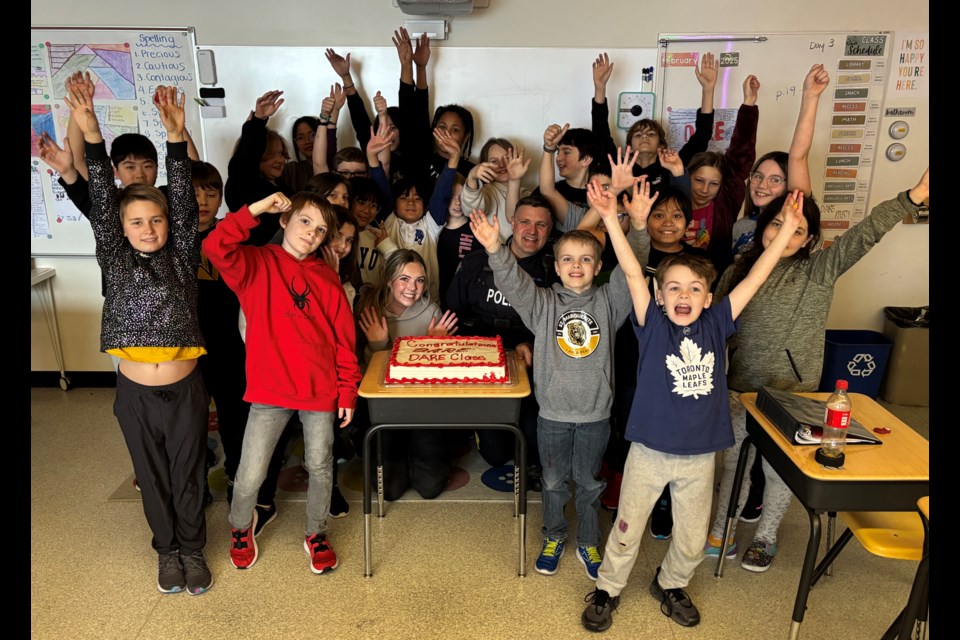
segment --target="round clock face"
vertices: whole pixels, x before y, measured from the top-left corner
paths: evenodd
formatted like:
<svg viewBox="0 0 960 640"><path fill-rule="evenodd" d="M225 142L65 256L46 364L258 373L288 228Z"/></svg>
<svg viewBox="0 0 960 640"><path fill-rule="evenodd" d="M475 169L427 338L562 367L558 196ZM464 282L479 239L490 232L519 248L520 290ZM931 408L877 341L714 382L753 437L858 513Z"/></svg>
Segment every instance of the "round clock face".
<svg viewBox="0 0 960 640"><path fill-rule="evenodd" d="M646 118L653 118L654 94L647 92L624 92L619 95L618 114L618 127L625 130L638 120Z"/></svg>

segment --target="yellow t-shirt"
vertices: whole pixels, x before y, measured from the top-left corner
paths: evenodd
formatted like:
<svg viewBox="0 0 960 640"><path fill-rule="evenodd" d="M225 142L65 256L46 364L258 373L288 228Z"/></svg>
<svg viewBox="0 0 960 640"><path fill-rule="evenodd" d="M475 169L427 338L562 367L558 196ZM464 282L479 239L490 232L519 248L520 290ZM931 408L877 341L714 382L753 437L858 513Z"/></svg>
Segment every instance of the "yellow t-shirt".
<svg viewBox="0 0 960 640"><path fill-rule="evenodd" d="M107 350L107 353L120 358L136 362L155 363L160 363L181 360L189 360L196 359L207 353L204 347L127 347Z"/></svg>

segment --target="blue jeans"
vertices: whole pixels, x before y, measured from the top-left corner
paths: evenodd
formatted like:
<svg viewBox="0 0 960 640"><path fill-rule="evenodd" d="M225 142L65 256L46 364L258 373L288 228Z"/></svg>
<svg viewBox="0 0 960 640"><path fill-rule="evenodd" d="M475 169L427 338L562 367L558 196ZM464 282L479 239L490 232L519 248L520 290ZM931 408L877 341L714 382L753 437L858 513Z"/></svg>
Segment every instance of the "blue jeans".
<svg viewBox="0 0 960 640"><path fill-rule="evenodd" d="M240 463L236 474L229 520L232 527L242 529L250 526L259 488L265 479L272 454L285 427L294 410L275 406L253 403L251 407L244 435ZM305 536L325 532L331 497L333 458L332 454L334 413L299 410L303 430L304 446L304 463L309 475L306 510L307 516Z"/></svg>
<svg viewBox="0 0 960 640"><path fill-rule="evenodd" d="M567 482L572 476L575 486L575 504L578 522L576 536L578 546L599 546L600 535L598 514L601 495L607 483L598 474L609 437L610 429L609 419L588 423L571 423L554 421L538 417L538 445L542 468L543 536L563 539L567 537L568 524L564 515L564 507L570 496Z"/></svg>

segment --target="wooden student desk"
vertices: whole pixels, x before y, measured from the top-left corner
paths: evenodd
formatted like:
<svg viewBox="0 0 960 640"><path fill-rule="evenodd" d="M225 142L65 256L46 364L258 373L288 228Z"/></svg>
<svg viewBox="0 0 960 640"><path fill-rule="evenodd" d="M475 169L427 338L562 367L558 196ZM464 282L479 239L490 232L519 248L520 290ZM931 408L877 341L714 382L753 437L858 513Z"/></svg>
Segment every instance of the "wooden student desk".
<svg viewBox="0 0 960 640"><path fill-rule="evenodd" d="M810 532L794 608L789 638L795 640L799 635L820 545L821 525L820 513L843 511L916 511L919 498L929 495L929 442L869 397L858 393L849 394L853 404L852 416L869 430L879 426L891 428L891 434L877 434L883 445L846 445L844 466L839 469L827 469L814 460L816 445L795 445L756 407L757 393L743 393L739 399L747 411L746 428L748 435L741 446L731 499L727 511L727 523L720 549L725 549L732 529L750 445L754 445L785 482L809 514ZM798 393L797 395L825 401L830 393ZM724 556L720 553L715 576L721 578Z"/></svg>
<svg viewBox="0 0 960 640"><path fill-rule="evenodd" d="M390 351L381 351L374 353L359 388L359 395L367 400L371 426L365 434L363 445L363 492L365 577L371 577L371 462L370 453L373 437L377 436L377 471L378 515L384 517L382 448L379 436L381 431L387 429L501 429L513 432L516 440L514 487L514 515L520 519L518 576L525 576L526 446L524 435L518 426L521 400L532 392L523 358L511 350L507 350L509 381L503 384L445 385L384 384L384 376Z"/></svg>

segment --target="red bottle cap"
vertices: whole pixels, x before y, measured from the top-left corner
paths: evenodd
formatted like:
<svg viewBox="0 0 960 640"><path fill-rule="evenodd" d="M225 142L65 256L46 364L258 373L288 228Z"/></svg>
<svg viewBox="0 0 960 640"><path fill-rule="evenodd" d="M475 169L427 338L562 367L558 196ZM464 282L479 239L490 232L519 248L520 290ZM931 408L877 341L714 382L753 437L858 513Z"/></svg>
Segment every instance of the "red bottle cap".
<svg viewBox="0 0 960 640"><path fill-rule="evenodd" d="M848 383L846 380L842 379L838 379L835 385L837 389L846 390L848 389Z"/></svg>

